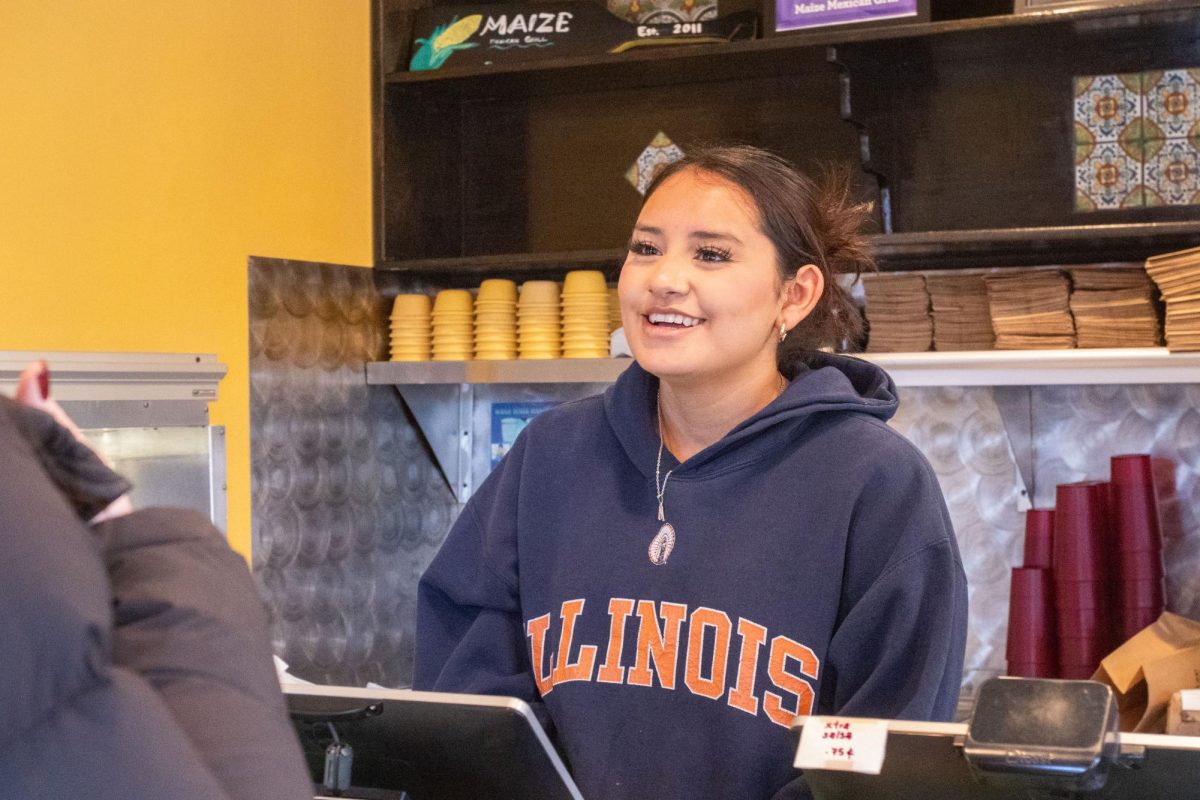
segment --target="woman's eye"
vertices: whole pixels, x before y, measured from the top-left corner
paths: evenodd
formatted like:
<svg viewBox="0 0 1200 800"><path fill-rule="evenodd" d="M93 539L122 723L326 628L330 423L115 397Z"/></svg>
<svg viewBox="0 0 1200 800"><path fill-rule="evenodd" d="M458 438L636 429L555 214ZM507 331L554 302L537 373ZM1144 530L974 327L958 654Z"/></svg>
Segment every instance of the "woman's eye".
<svg viewBox="0 0 1200 800"><path fill-rule="evenodd" d="M713 263L721 263L729 260L731 256L731 252L727 249L715 247L702 247L697 250L695 258L698 260Z"/></svg>
<svg viewBox="0 0 1200 800"><path fill-rule="evenodd" d="M628 246L629 252L636 255L643 256L650 256L659 254L657 247L650 243L642 240L632 240Z"/></svg>

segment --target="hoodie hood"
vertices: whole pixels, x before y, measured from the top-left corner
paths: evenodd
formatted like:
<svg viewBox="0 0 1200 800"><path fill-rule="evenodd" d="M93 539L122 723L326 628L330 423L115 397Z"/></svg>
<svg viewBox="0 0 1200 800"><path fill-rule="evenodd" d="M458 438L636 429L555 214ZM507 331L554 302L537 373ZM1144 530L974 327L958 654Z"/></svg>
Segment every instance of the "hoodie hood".
<svg viewBox="0 0 1200 800"><path fill-rule="evenodd" d="M768 431L782 434L807 423L815 415L831 411L857 412L885 421L894 416L899 403L894 383L889 375L876 365L855 357L818 352L775 400L736 426L720 440L696 454L680 465L668 451L663 450L663 468L673 470L675 479L698 478L746 465L788 445L790 437L785 435L760 435ZM657 421L658 378L648 373L634 362L604 394L604 407L608 422L627 455L640 472L649 477L654 475L660 442Z"/></svg>

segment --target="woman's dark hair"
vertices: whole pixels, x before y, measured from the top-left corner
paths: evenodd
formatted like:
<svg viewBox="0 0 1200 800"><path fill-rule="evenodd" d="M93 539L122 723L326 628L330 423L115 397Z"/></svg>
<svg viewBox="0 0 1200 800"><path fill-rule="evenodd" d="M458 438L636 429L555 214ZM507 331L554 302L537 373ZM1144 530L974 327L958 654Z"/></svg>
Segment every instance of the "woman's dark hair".
<svg viewBox="0 0 1200 800"><path fill-rule="evenodd" d="M741 145L700 147L660 170L646 190L644 203L668 178L691 169L721 177L745 191L757 206L761 229L777 250L780 274L785 281L794 277L801 265L816 264L824 276L825 289L811 313L793 329L779 349L778 362L785 374L792 374L811 352L826 347L841 349L846 341L853 345L861 341L863 321L849 294L835 278L840 274L860 275L875 268L866 241L858 232L871 211L870 204L853 202L848 169L826 169L820 182L814 181L785 159L759 148Z"/></svg>

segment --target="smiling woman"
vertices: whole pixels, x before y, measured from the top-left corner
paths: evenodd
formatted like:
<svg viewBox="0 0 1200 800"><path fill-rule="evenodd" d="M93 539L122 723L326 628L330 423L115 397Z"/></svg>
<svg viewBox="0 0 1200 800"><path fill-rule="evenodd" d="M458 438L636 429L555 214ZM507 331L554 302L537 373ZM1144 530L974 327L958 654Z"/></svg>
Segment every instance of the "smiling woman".
<svg viewBox="0 0 1200 800"><path fill-rule="evenodd" d="M415 687L519 696L534 705L563 750L584 796L594 800L656 797L798 798L808 796L803 777L793 768L787 726L796 715L812 713L949 720L958 697L966 629L966 585L955 539L933 472L916 449L884 424L898 406L894 383L871 363L820 351L855 334L857 317L833 276L869 266L857 229L866 211L849 203L845 180L821 188L780 158L752 147L702 150L667 168L650 187L635 226L618 286L623 322L636 363L606 393L542 413L524 429L508 455L472 498L420 584Z"/></svg>

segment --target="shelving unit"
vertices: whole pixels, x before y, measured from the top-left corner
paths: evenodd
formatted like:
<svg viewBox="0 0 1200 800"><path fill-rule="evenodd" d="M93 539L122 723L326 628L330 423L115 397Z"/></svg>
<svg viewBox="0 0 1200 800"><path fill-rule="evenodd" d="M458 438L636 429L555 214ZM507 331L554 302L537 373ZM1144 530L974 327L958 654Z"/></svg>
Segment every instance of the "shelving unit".
<svg viewBox="0 0 1200 800"><path fill-rule="evenodd" d="M1033 486L1033 434L1030 404L1033 387L1130 384L1200 384L1200 353L1170 353L1164 348L1128 348L1124 349L894 353L857 355L885 369L900 388L995 386L994 396L1025 486ZM480 393L495 395L494 387L506 385L526 388L591 384L598 387L615 381L633 361L625 359L565 359L538 361L380 362L366 364L366 382L372 385L395 386L413 413L453 491L463 503L474 489L471 455L477 433L472 414Z"/></svg>
<svg viewBox="0 0 1200 800"><path fill-rule="evenodd" d="M660 129L683 144L695 140L748 142L776 150L810 171L828 160L863 165L858 194L877 205L876 251L883 269L923 269L1133 260L1200 242L1200 209L1191 206L1077 214L1072 203L1071 88L1072 76L1200 65L1200 0L980 18L874 28L828 29L735 43L635 49L622 54L406 73L410 11L403 1L377 0L375 82L376 267L399 276L433 277L451 284L489 274L552 275L580 266L614 269L641 198L621 178L627 166Z"/></svg>
<svg viewBox="0 0 1200 800"><path fill-rule="evenodd" d="M1143 261L1147 256L1193 246L1200 241L1200 221L1144 223L883 234L867 236L881 271L920 270L1055 264L1066 245L1078 261L1114 262ZM454 258L422 259L379 263L375 269L399 275L473 284L490 275L511 277L560 276L569 269L599 269L615 277L626 254L621 249L548 253L522 253Z"/></svg>
<svg viewBox="0 0 1200 800"><path fill-rule="evenodd" d="M1170 353L1164 348L1129 348L1121 349L1021 351L937 352L858 355L887 370L899 387L960 386L1009 386L1200 383L1200 353ZM632 362L628 359L563 359L540 361L381 362L367 364L366 381L374 385L399 385L605 383L615 380Z"/></svg>

